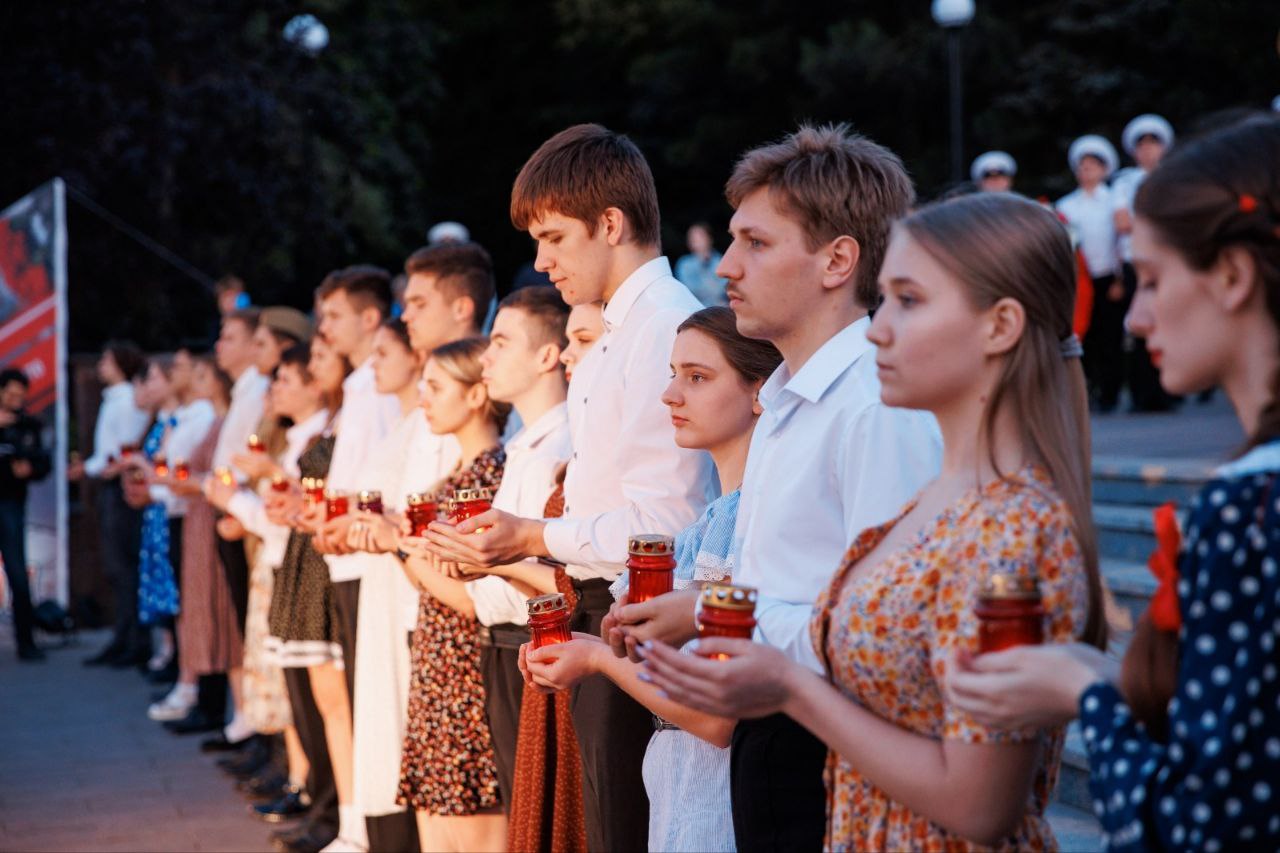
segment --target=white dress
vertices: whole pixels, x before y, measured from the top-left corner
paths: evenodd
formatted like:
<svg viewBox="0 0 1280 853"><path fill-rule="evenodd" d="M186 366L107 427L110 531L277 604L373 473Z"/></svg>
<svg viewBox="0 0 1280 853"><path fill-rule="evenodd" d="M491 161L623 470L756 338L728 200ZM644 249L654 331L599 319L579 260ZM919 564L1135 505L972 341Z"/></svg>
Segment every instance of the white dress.
<svg viewBox="0 0 1280 853"><path fill-rule="evenodd" d="M416 620L418 592L405 575L398 559L390 554L365 554L359 593L353 721L354 747L354 802L364 815L372 817L401 812L405 809L396 803L407 714L410 679L409 634ZM456 465L460 452L453 436L433 436L420 410L414 409L400 419L372 452L362 481L369 484L363 488L381 490L385 509L403 513L407 494L428 490Z"/></svg>

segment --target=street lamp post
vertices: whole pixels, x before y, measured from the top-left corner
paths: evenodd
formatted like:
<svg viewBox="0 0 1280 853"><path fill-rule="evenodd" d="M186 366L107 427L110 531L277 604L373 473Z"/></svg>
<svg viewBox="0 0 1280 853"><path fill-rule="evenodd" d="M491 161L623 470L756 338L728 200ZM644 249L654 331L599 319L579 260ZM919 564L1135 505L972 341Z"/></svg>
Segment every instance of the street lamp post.
<svg viewBox="0 0 1280 853"><path fill-rule="evenodd" d="M947 33L949 61L951 178L956 183L963 178L963 117L961 49L960 34L963 27L970 23L974 14L974 0L933 0L931 12L935 22L944 28Z"/></svg>

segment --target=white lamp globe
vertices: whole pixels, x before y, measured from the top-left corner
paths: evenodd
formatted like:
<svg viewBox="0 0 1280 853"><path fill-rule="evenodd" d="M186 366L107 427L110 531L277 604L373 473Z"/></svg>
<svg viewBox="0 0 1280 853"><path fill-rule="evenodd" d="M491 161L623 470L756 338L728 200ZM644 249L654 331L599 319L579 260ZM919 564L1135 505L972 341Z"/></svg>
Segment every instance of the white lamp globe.
<svg viewBox="0 0 1280 853"><path fill-rule="evenodd" d="M327 28L318 18L310 14L302 14L296 16L289 21L284 28L283 33L285 40L297 48L312 56L317 55L325 49L329 42L329 32Z"/></svg>
<svg viewBox="0 0 1280 853"><path fill-rule="evenodd" d="M975 11L974 0L933 0L931 10L932 16L936 23L947 28L962 27L970 23Z"/></svg>

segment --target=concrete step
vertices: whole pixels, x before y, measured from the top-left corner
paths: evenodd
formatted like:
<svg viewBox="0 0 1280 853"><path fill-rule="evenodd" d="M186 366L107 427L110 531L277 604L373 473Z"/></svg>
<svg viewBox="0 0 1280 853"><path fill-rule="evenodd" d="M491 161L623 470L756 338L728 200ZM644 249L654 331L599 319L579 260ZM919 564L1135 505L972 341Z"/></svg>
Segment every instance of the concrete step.
<svg viewBox="0 0 1280 853"><path fill-rule="evenodd" d="M1130 616L1134 624L1148 605L1151 597L1155 591L1157 584L1145 561L1127 560L1114 557L1104 557L1101 562L1101 570L1106 584L1116 601Z"/></svg>
<svg viewBox="0 0 1280 853"><path fill-rule="evenodd" d="M1065 853L1089 853L1102 850L1103 833L1098 822L1090 811L1069 806L1059 801L1049 805L1046 816L1058 842L1059 849Z"/></svg>
<svg viewBox="0 0 1280 853"><path fill-rule="evenodd" d="M1146 506L1111 504L1094 501L1093 514L1097 530L1100 555L1104 558L1116 558L1130 562L1144 562L1155 547L1154 529L1151 508Z"/></svg>
<svg viewBox="0 0 1280 853"><path fill-rule="evenodd" d="M1140 457L1118 456L1095 456L1093 463L1093 493L1095 502L1111 504L1153 506L1171 501L1183 506L1212 474L1214 464L1203 460L1144 459Z"/></svg>

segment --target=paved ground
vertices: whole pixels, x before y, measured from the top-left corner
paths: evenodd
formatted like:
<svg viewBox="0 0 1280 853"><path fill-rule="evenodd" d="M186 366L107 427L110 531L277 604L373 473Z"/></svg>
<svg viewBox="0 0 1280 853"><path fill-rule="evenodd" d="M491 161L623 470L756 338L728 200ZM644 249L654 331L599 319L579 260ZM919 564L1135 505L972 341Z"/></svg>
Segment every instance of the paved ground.
<svg viewBox="0 0 1280 853"><path fill-rule="evenodd" d="M198 736L174 737L144 714L152 690L135 671L86 669L79 663L107 641L101 632L85 633L76 647L48 649L49 659L42 665L17 663L8 624L4 624L0 650L0 851L252 851L269 849L267 825L249 815L245 800L233 790L230 780L215 767L213 758L198 752Z"/></svg>
<svg viewBox="0 0 1280 853"><path fill-rule="evenodd" d="M1187 401L1175 412L1159 414L1118 414L1094 416L1092 423L1093 452L1096 459L1121 456L1137 457L1150 460L1191 459L1215 462L1225 461L1244 441L1242 430L1225 396L1219 390L1210 402L1203 404L1192 399Z"/></svg>

